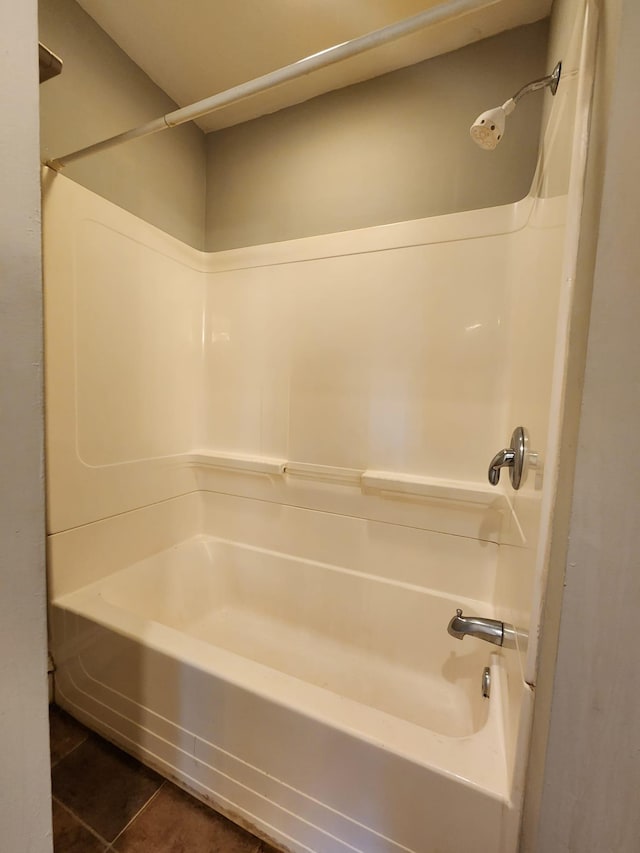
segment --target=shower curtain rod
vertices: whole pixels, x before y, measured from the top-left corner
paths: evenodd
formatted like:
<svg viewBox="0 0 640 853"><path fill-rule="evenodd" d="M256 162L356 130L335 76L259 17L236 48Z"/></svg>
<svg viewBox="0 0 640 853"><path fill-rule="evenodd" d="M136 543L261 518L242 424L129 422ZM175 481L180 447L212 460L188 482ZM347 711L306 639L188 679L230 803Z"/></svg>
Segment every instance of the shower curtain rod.
<svg viewBox="0 0 640 853"><path fill-rule="evenodd" d="M443 3L403 20L351 40L326 49L269 73L169 113L135 128L59 157L46 161L46 165L57 171L75 161L121 144L168 129L199 118L219 109L273 88L322 68L354 56L427 27L468 13L477 9L494 5L502 0L449 0Z"/></svg>

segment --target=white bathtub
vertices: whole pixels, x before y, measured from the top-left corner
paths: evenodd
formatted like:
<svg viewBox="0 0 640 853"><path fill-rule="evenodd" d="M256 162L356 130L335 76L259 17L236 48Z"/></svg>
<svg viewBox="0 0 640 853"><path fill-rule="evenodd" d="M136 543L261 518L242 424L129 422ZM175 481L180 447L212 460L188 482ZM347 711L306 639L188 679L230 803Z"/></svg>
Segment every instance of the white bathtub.
<svg viewBox="0 0 640 853"><path fill-rule="evenodd" d="M457 605L472 613L474 603L441 595L421 588L207 536L198 536L54 600L51 611L58 702L70 712L252 830L288 851L393 853L460 853L472 843L485 853L505 851L505 827L509 822L509 785L504 746L506 686L502 658L484 643L450 639L445 628ZM493 683L490 700L480 696L481 673L490 664Z"/></svg>

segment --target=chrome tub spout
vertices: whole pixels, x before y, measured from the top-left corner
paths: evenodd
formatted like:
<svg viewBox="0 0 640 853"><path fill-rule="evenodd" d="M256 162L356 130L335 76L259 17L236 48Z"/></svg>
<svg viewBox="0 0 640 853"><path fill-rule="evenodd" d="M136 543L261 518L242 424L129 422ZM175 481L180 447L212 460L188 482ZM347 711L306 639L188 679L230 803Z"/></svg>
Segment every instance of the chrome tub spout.
<svg viewBox="0 0 640 853"><path fill-rule="evenodd" d="M457 639L461 640L467 635L475 637L505 648L516 648L516 639L517 631L513 626L497 620L475 617L464 617L461 609L457 609L456 614L450 621L447 629L449 634Z"/></svg>

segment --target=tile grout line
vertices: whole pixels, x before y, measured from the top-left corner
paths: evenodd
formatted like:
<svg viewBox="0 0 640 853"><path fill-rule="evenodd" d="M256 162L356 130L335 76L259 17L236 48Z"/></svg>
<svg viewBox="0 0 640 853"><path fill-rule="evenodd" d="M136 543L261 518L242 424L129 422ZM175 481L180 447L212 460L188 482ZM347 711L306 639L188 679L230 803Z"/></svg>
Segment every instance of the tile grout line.
<svg viewBox="0 0 640 853"><path fill-rule="evenodd" d="M76 820L81 825L103 844L106 845L107 849L111 849L110 843L80 817L69 807L57 797L52 795L52 802L55 802Z"/></svg>
<svg viewBox="0 0 640 853"><path fill-rule="evenodd" d="M147 808L154 800L167 783L165 778L158 788L128 822L110 843L110 849L116 849L112 847L124 833L137 819Z"/></svg>
<svg viewBox="0 0 640 853"><path fill-rule="evenodd" d="M69 756L81 746L89 739L89 734L88 732L84 739L75 745L66 753L58 758L55 763L51 763L51 768L52 770L56 767Z"/></svg>

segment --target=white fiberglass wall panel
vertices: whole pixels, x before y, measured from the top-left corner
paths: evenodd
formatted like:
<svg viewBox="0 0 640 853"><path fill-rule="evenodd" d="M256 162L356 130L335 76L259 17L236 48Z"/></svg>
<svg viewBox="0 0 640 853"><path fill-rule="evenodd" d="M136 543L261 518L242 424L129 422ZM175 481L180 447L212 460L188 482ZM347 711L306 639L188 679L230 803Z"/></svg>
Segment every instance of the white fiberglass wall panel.
<svg viewBox="0 0 640 853"><path fill-rule="evenodd" d="M382 228L296 241L255 249L231 251L210 256L215 269L208 281L205 344L205 407L200 445L232 452L258 452L312 464L355 469L382 469L483 483L488 460L502 440L508 358L512 240L526 220L526 203Z"/></svg>
<svg viewBox="0 0 640 853"><path fill-rule="evenodd" d="M511 430L517 426L525 426L529 436L529 452L537 454L538 467L531 466L519 490L509 492L519 525L519 542L507 544L503 537L500 558L506 568L499 575L498 599L502 608L501 617L525 630L529 631L530 607L538 542L540 507L545 479L551 472L546 470L552 386L565 237L566 196L552 199L537 200L529 222L514 244L513 281L510 293L510 334L508 379L506 385L508 427L502 438L503 446L508 446ZM501 475L507 480L507 471Z"/></svg>
<svg viewBox="0 0 640 853"><path fill-rule="evenodd" d="M80 223L75 258L75 273L77 416L77 444L79 457L85 464L97 467L187 452L190 448L195 401L199 383L198 362L201 334L199 289L191 271L169 256L101 223L85 219Z"/></svg>
<svg viewBox="0 0 640 853"><path fill-rule="evenodd" d="M60 530L180 494L194 487L187 470L170 461L192 449L201 374L203 288L199 253L62 176L44 172L44 227L47 376L47 448L50 530Z"/></svg>

